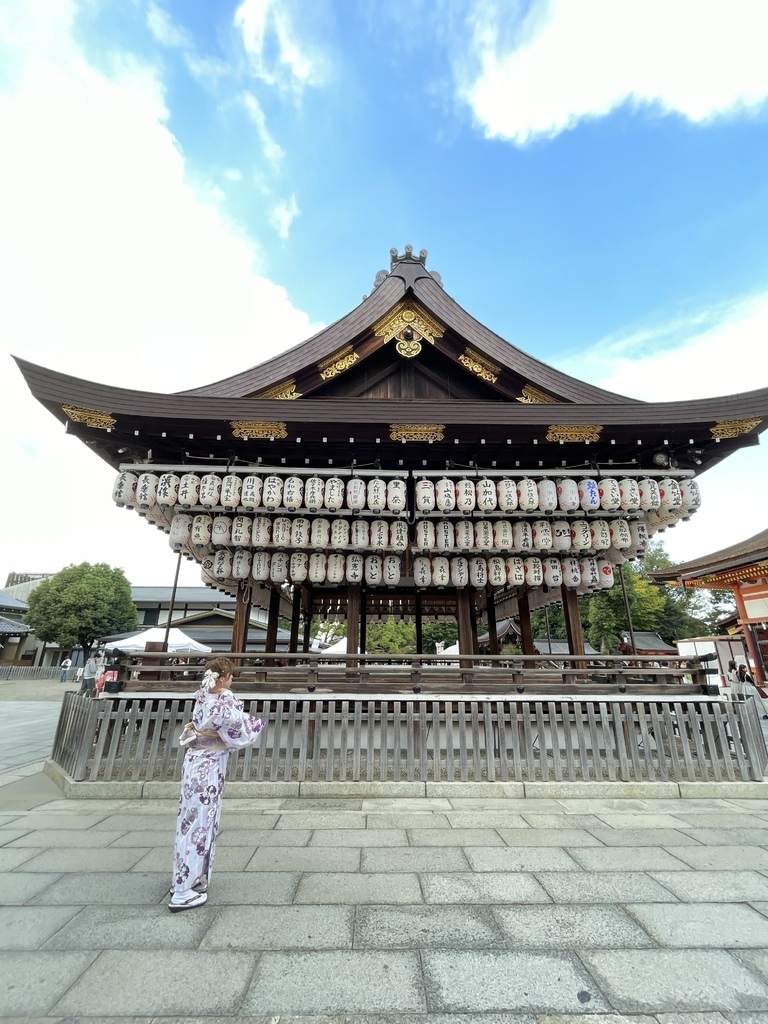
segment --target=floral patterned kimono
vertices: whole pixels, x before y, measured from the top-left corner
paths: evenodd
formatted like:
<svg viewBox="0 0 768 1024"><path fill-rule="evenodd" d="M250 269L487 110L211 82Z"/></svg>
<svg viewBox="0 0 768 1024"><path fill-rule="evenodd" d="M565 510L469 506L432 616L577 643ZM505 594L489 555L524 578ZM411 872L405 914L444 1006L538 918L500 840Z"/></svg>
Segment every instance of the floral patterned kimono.
<svg viewBox="0 0 768 1024"><path fill-rule="evenodd" d="M213 864L216 838L218 833L227 758L231 750L256 743L265 722L245 713L243 702L235 697L230 689L215 694L204 687L195 693L196 702L191 723L185 726L180 739L180 744L188 747L182 768L181 793L174 849L173 872L171 892L179 892L194 888L198 891L206 891Z"/></svg>

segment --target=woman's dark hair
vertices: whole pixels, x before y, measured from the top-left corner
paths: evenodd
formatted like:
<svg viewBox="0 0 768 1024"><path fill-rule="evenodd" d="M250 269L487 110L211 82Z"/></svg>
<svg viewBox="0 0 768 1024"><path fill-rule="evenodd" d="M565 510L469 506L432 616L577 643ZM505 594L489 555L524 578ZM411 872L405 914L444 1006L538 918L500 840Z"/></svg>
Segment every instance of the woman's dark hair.
<svg viewBox="0 0 768 1024"><path fill-rule="evenodd" d="M214 659L206 663L204 667L204 672L211 671L217 674L221 677L226 677L234 673L234 664L230 659L223 657Z"/></svg>

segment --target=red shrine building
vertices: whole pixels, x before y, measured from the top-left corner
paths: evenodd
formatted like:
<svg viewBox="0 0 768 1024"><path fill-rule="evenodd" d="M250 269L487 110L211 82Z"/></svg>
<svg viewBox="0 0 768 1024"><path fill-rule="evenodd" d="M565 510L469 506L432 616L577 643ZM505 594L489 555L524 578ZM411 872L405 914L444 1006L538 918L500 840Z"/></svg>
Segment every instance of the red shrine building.
<svg viewBox="0 0 768 1024"><path fill-rule="evenodd" d="M523 653L534 654L529 613L554 602L563 603L571 654L585 652L576 596L612 586L616 567L628 559L641 558L650 537L694 515L701 501L696 476L741 447L757 444L768 422L768 387L734 396L675 402L642 402L592 386L550 367L495 334L452 299L425 256L391 250L390 270L377 273L371 293L354 309L300 345L233 376L175 394L161 394L88 381L16 359L31 393L77 438L116 469L114 500L168 535L170 548L199 563L203 581L238 597L231 649L245 651L251 606L268 610L267 651L275 650L279 616L291 620L291 651L307 650L313 619L346 618L349 654L365 651L366 622L393 614L414 621L419 652L424 618L456 618L461 654L477 654L479 634L488 634L488 650L499 653L497 621L517 617Z"/></svg>

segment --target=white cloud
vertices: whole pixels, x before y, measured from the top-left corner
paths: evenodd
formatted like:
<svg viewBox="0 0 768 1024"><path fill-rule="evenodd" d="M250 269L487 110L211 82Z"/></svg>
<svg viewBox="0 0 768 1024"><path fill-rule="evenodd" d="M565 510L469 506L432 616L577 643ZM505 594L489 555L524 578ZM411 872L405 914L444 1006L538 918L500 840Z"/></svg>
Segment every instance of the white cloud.
<svg viewBox="0 0 768 1024"><path fill-rule="evenodd" d="M762 0L588 0L538 0L523 19L511 23L508 4L478 3L470 20L471 39L457 64L460 93L486 135L524 144L534 138L555 136L586 118L601 117L625 103L649 106L666 113L675 112L696 123L720 116L752 112L764 104L768 95L768 62L765 58L765 40L768 36L768 5Z"/></svg>
<svg viewBox="0 0 768 1024"><path fill-rule="evenodd" d="M294 195L291 195L290 200L281 200L269 213L268 218L271 225L276 231L281 239L286 240L288 236L291 225L300 212Z"/></svg>
<svg viewBox="0 0 768 1024"><path fill-rule="evenodd" d="M284 0L244 0L233 16L235 27L240 31L253 75L268 85L299 94L305 87L321 85L325 80L327 68L321 53L306 40L300 38L291 4ZM306 7L296 6L295 11L301 19L307 15Z"/></svg>
<svg viewBox="0 0 768 1024"><path fill-rule="evenodd" d="M150 1L147 11L147 24L154 38L164 46L179 48L187 48L191 46L191 41L187 33L173 22L167 12Z"/></svg>
<svg viewBox="0 0 768 1024"><path fill-rule="evenodd" d="M315 328L280 287L258 273L260 248L229 224L220 209L189 184L194 174L168 127L164 89L155 69L124 54L108 76L90 66L70 36L71 7L63 2L56 5L56 41L45 31L38 33L37 9L20 3L13 30L24 55L11 84L0 90L0 131L4 147L0 178L0 428L5 441L4 473L19 497L2 502L0 533L7 541L0 551L0 587L8 570L56 571L65 562L86 559L124 565L135 583L165 583L173 577L173 557L161 536L115 508L110 499L113 472L64 431L31 396L8 353L85 378L158 392L180 390L223 377L259 362L310 335Z"/></svg>
<svg viewBox="0 0 768 1024"><path fill-rule="evenodd" d="M267 128L266 120L263 110L256 97L251 92L245 91L240 98L249 119L256 129L257 135L265 157L269 164L275 167L281 162L284 156L284 151L276 141Z"/></svg>

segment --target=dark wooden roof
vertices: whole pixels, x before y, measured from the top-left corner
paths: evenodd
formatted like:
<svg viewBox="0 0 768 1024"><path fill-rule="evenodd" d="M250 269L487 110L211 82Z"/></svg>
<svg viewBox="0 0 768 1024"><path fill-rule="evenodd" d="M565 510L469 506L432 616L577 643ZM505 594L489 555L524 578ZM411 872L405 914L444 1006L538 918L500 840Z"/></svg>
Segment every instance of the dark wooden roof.
<svg viewBox="0 0 768 1024"><path fill-rule="evenodd" d="M736 569L768 559L768 528L748 539L710 554L666 569L651 573L654 578L663 581L675 581L690 580L699 576L710 576L732 569Z"/></svg>

